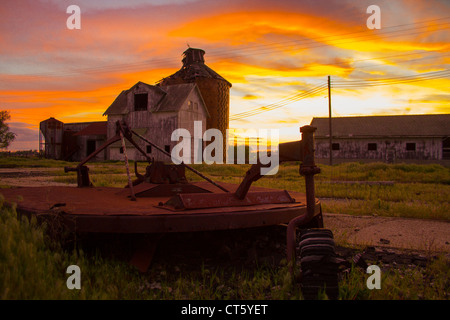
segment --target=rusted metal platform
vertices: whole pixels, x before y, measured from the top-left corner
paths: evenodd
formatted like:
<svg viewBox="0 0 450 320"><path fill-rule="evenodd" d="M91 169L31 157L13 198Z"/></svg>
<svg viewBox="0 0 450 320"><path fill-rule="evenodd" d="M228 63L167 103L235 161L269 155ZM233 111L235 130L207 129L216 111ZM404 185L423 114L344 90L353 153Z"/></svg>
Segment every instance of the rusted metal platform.
<svg viewBox="0 0 450 320"><path fill-rule="evenodd" d="M118 233L157 233L202 231L235 229L283 224L287 224L293 219L307 214L307 210L305 194L257 187L252 186L247 197L242 200L236 199L228 206L213 207L210 203L208 208L201 208L201 200L209 201L213 196L227 193L206 182L191 183L197 187L204 189L207 193L196 193L197 205L195 209L186 208L178 210L165 204L170 197L147 197L137 198L137 201L130 201L130 190L126 188L94 187L88 188L62 187L51 186L47 187L31 187L4 189L0 191L7 202L16 203L18 212L29 215L35 215L43 217L47 215L57 215L73 232ZM237 185L221 183L221 185L232 192L236 191ZM320 215L320 203L316 198L314 216ZM278 203L273 203L274 193L279 200ZM256 197L259 204L251 201L251 196ZM266 197L268 203L263 203Z"/></svg>

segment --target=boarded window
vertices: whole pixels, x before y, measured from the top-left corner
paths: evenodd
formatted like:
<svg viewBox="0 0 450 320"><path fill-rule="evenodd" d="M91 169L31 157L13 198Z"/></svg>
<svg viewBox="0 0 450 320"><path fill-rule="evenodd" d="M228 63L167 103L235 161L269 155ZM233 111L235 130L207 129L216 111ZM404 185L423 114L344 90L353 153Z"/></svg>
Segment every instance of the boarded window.
<svg viewBox="0 0 450 320"><path fill-rule="evenodd" d="M137 111L145 111L147 110L148 98L148 94L146 93L142 94L135 94L134 97L134 110Z"/></svg>
<svg viewBox="0 0 450 320"><path fill-rule="evenodd" d="M368 151L377 151L377 144L375 143L368 143Z"/></svg>
<svg viewBox="0 0 450 320"><path fill-rule="evenodd" d="M446 137L448 138L444 138L442 142L442 159L449 160L450 158L450 138Z"/></svg>
<svg viewBox="0 0 450 320"><path fill-rule="evenodd" d="M406 143L406 151L416 151L416 143Z"/></svg>
<svg viewBox="0 0 450 320"><path fill-rule="evenodd" d="M151 145L147 145L146 148L146 153L151 153L152 151L152 146Z"/></svg>
<svg viewBox="0 0 450 320"><path fill-rule="evenodd" d="M332 150L340 150L340 144L338 143L332 143Z"/></svg>

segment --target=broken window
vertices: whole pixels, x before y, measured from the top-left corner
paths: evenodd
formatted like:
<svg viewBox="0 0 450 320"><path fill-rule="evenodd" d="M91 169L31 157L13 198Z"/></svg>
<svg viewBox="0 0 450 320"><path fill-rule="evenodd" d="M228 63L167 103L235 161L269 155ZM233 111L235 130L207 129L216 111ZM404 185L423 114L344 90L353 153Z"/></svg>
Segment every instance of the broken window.
<svg viewBox="0 0 450 320"><path fill-rule="evenodd" d="M368 151L377 151L377 143L368 143Z"/></svg>
<svg viewBox="0 0 450 320"><path fill-rule="evenodd" d="M135 94L134 97L134 110L137 111L145 111L147 110L148 98L148 94L146 93L142 93L144 94Z"/></svg>
<svg viewBox="0 0 450 320"><path fill-rule="evenodd" d="M406 151L416 151L416 143L406 143Z"/></svg>
<svg viewBox="0 0 450 320"><path fill-rule="evenodd" d="M340 144L338 143L332 143L332 150L340 150Z"/></svg>

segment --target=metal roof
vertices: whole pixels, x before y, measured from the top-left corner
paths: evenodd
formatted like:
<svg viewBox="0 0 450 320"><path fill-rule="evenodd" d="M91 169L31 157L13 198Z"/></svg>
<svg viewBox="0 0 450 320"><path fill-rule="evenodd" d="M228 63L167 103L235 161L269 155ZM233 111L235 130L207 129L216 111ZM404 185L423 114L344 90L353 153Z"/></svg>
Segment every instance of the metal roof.
<svg viewBox="0 0 450 320"><path fill-rule="evenodd" d="M347 138L384 137L442 137L450 135L450 114L428 114L426 115L407 115L385 116L368 116L346 117L340 117L332 118L332 137ZM313 118L310 125L317 128L315 136L317 138L329 137L329 118Z"/></svg>
<svg viewBox="0 0 450 320"><path fill-rule="evenodd" d="M107 123L108 122L105 121L101 122L94 122L88 125L88 126L74 134L76 136L82 136L101 135L107 135Z"/></svg>
<svg viewBox="0 0 450 320"><path fill-rule="evenodd" d="M182 82L194 82L198 78L210 78L225 81L230 88L233 85L205 64L204 56L205 52L204 50L196 48L188 48L183 54L182 65L181 69L169 76L162 79L158 84L164 85Z"/></svg>

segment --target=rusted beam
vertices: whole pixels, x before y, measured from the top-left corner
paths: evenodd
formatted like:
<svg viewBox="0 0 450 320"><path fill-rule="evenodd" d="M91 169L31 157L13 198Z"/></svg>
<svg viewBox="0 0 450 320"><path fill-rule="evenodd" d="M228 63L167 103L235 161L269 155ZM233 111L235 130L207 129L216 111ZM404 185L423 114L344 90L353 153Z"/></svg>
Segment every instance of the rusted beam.
<svg viewBox="0 0 450 320"><path fill-rule="evenodd" d="M121 139L121 141L125 159L125 164L127 175L128 181L128 185L130 189L131 199L132 201L136 201L136 197L134 191L133 184L131 179L128 161L127 151L126 150L126 146L123 133L122 131L119 132Z"/></svg>

